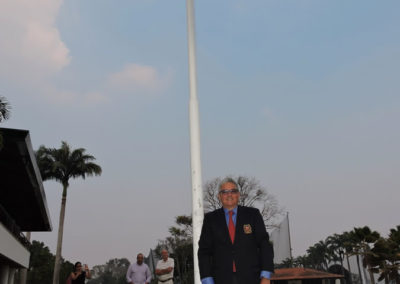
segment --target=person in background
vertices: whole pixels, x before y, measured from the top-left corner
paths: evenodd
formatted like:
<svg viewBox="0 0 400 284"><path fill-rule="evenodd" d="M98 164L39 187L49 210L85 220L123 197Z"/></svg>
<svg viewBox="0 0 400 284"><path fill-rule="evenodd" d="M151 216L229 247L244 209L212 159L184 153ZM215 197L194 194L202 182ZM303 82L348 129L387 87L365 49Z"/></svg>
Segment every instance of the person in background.
<svg viewBox="0 0 400 284"><path fill-rule="evenodd" d="M91 277L90 271L87 264L84 265L84 268L81 263L82 262L76 262L74 266L74 270L70 275L71 284L84 284L86 279L90 279Z"/></svg>
<svg viewBox="0 0 400 284"><path fill-rule="evenodd" d="M158 261L156 266L156 270L155 272L158 277L158 283L161 284L173 284L174 264L174 259L170 258L169 255L168 251L164 248L161 252L162 259Z"/></svg>
<svg viewBox="0 0 400 284"><path fill-rule="evenodd" d="M130 265L127 271L126 276L127 282L131 284L149 284L151 280L151 273L148 266L143 262L144 258L143 254L139 253L137 256L137 262Z"/></svg>

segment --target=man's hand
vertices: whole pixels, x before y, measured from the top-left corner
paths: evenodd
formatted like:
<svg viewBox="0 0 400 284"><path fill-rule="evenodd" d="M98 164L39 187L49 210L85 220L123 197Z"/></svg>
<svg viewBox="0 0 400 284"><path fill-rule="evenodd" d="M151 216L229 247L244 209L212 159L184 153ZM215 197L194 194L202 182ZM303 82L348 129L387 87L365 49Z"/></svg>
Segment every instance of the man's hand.
<svg viewBox="0 0 400 284"><path fill-rule="evenodd" d="M270 284L270 279L265 278L261 278L260 284Z"/></svg>

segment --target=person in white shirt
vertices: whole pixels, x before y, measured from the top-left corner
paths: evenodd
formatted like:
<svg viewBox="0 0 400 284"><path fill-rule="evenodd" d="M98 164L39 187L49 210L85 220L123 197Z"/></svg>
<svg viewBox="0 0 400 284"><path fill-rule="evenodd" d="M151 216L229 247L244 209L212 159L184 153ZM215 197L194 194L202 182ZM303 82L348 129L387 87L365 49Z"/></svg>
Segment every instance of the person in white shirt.
<svg viewBox="0 0 400 284"><path fill-rule="evenodd" d="M158 261L157 265L156 266L156 274L158 277L158 284L173 284L174 264L174 259L170 258L169 257L168 251L164 248L161 252L162 259Z"/></svg>

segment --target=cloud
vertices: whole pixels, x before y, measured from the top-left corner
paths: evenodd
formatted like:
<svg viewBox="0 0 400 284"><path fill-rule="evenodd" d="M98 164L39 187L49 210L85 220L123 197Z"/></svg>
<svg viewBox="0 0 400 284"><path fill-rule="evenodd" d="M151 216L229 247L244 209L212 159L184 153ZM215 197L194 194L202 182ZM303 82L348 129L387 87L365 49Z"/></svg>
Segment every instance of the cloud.
<svg viewBox="0 0 400 284"><path fill-rule="evenodd" d="M53 81L55 75L60 74L61 70L70 64L71 58L68 48L61 38L60 33L56 25L56 19L62 4L64 0L42 0L38 1L24 0L0 0L0 77L1 81L16 86L21 85L31 95L37 95L54 105L69 104L92 105L107 102L108 98L100 91L91 91L87 92L68 90L56 86Z"/></svg>
<svg viewBox="0 0 400 284"><path fill-rule="evenodd" d="M157 69L151 66L134 64L128 64L119 72L110 75L108 79L108 84L110 88L119 90L123 92L140 93L158 93L163 91L170 83L172 75L169 71L165 74L161 74Z"/></svg>
<svg viewBox="0 0 400 284"><path fill-rule="evenodd" d="M56 17L62 3L62 0L43 0L39 1L23 0L0 0L0 18L1 22L0 29L0 63L0 75L9 80L18 81L37 82L59 71L69 64L71 59L69 55L69 50L61 39L59 32L55 24Z"/></svg>

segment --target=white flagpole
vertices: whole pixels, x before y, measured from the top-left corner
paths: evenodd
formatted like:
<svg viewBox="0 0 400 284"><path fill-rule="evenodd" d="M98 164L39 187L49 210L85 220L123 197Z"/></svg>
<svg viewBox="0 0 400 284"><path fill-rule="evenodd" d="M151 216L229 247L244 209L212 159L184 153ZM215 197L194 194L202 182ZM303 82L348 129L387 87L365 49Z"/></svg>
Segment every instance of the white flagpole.
<svg viewBox="0 0 400 284"><path fill-rule="evenodd" d="M196 67L195 37L194 18L194 0L187 0L187 17L188 39L189 78L190 98L189 106L190 124L190 138L191 160L192 192L192 213L193 235L193 252L194 274L194 284L201 284L197 255L198 243L200 236L203 219L203 206L202 185L201 166L200 143L200 136L199 115L197 94Z"/></svg>

